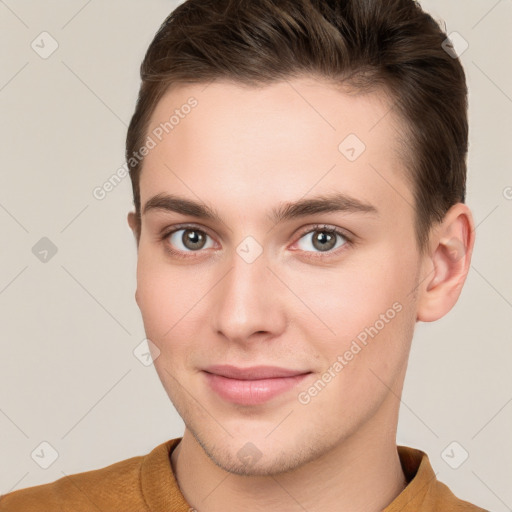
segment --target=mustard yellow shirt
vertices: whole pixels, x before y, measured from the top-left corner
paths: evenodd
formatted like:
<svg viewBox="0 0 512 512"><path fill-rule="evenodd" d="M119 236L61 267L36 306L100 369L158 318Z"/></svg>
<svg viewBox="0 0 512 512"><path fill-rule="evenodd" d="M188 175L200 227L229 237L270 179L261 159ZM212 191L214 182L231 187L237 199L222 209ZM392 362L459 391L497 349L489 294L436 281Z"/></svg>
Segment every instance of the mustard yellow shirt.
<svg viewBox="0 0 512 512"><path fill-rule="evenodd" d="M185 500L179 488L170 463L170 454L182 438L175 438L156 447L147 455L130 458L99 469L70 475L50 483L17 490L0 497L0 512L162 512L191 512L192 508ZM404 472L409 484L383 512L486 512L485 510L457 498L446 485L438 481L427 456L423 451L403 446L396 446Z"/></svg>

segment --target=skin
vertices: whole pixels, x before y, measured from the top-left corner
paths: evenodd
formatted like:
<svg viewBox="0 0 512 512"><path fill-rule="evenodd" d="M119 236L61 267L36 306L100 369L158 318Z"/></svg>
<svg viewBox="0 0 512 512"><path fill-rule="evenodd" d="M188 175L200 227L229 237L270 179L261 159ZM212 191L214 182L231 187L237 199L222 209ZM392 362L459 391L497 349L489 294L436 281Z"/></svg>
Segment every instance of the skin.
<svg viewBox="0 0 512 512"><path fill-rule="evenodd" d="M162 98L151 119L150 130L164 121L192 95L199 103L145 158L141 179L141 205L157 194L170 193L205 203L219 212L221 223L167 211L151 210L142 215L140 230L133 211L127 217L138 244L137 298L147 337L152 341L155 367L167 393L187 427L171 461L181 490L188 503L199 511L381 511L404 489L404 477L396 449L397 412L416 321L435 321L455 305L468 272L474 240L474 225L470 209L459 202L432 231L426 253L421 255L415 242L413 196L396 149L402 122L389 113L390 101L383 93L352 95L310 76L254 88L227 82L175 86ZM265 364L313 372L297 388L258 406L241 406L226 402L208 387L201 369L213 364L231 364L241 367ZM375 207L379 213L327 212L274 224L266 215L277 204L334 192L341 192ZM299 402L298 393L309 388L349 349L353 340L398 301L402 308L307 405ZM182 223L191 223L207 235L205 249L183 245L182 232L163 239L160 233ZM337 234L336 247L325 252L313 244L318 222L350 232L353 244ZM366 144L366 150L352 163L338 150L339 143L351 132ZM250 264L237 254L238 245L251 235L264 251ZM236 454L250 441L260 456L249 464ZM184 259L167 253L166 245L182 252Z"/></svg>

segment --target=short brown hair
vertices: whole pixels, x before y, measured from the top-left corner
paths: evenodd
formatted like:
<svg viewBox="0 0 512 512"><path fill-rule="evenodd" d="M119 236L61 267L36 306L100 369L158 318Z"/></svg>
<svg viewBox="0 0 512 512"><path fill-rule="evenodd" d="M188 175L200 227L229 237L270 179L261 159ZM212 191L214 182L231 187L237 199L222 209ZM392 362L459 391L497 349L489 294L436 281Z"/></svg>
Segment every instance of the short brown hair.
<svg viewBox="0 0 512 512"><path fill-rule="evenodd" d="M437 23L413 0L187 0L172 12L162 24L148 49L140 69L142 82L135 111L128 129L126 143L126 159L132 162L130 172L137 220L140 234L140 173L144 162L130 158L144 144L150 118L158 102L171 85L182 83L206 83L216 79L223 79L246 85L263 85L294 77L308 75L323 78L331 82L350 85L357 91L383 90L392 99L393 109L404 122L406 137L400 139L401 154L414 195L416 237L421 253L426 248L430 229L435 222L440 222L451 205L465 200L466 160L468 145L467 89L464 71L459 60L445 51L443 43L447 36Z"/></svg>

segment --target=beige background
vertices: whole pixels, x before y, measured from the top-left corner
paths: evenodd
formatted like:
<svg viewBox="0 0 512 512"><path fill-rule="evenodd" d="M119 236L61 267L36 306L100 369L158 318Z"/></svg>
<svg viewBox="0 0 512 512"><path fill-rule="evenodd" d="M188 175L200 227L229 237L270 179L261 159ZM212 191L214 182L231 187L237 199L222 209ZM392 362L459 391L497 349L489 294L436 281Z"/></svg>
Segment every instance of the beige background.
<svg viewBox="0 0 512 512"><path fill-rule="evenodd" d="M152 366L145 366L132 354L145 335L134 298L136 249L125 219L131 204L131 189L128 177L101 201L94 198L92 189L103 184L123 164L124 140L139 86L138 71L141 59L158 26L178 2L158 0L68 0L55 1L0 0L0 34L3 50L0 71L1 160L0 221L2 240L0 274L1 349L0 366L0 493L56 480L64 475L99 468L129 457L146 453L159 443L183 434L183 424L169 401ZM512 288L512 180L510 152L512 131L512 0L424 0L422 6L446 23L446 32L458 31L470 45L462 57L470 88L470 143L468 201L477 222L477 240L472 267L460 300L450 314L435 324L418 324L401 407L398 442L426 450L437 474L458 496L497 512L512 510L512 387L511 366ZM45 60L30 46L46 30L60 46ZM31 250L42 237L50 238L58 251L43 264ZM455 440L455 459L466 449L470 457L457 469L452 469L442 457L443 450ZM58 452L58 458L47 470L40 467L52 455L44 440ZM43 47L51 48L48 38Z"/></svg>

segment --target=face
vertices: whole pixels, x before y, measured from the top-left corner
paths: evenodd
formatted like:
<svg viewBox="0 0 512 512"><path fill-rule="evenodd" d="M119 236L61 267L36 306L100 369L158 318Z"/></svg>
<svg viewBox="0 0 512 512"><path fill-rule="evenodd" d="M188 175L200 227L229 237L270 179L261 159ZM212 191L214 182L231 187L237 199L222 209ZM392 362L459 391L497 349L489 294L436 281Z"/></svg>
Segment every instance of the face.
<svg viewBox="0 0 512 512"><path fill-rule="evenodd" d="M303 78L259 88L245 87L226 82L177 87L169 91L155 109L148 132L155 144L146 156L140 182L142 214L138 259L136 300L141 310L147 337L153 345L154 364L167 393L197 442L216 465L238 474L270 474L299 467L353 438L393 429L417 312L415 293L421 262L415 241L413 197L396 149L400 124L389 112L390 102L381 94L351 95L316 80ZM243 371L258 366L270 366L289 370L286 378L283 371ZM242 370L239 376L213 366L230 365ZM178 198L201 205L213 216L190 204L171 200ZM173 114L172 129L161 130Z"/></svg>

